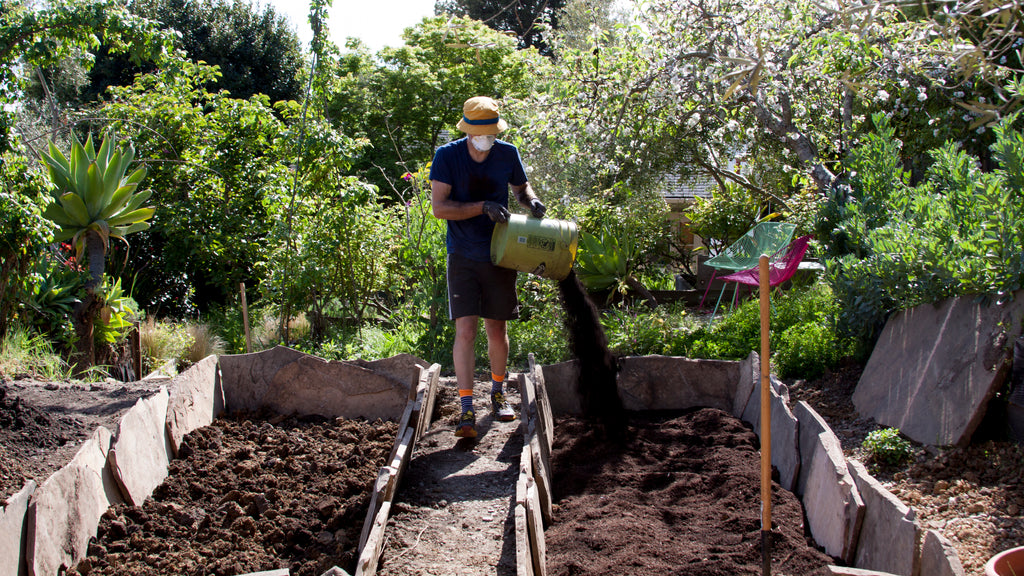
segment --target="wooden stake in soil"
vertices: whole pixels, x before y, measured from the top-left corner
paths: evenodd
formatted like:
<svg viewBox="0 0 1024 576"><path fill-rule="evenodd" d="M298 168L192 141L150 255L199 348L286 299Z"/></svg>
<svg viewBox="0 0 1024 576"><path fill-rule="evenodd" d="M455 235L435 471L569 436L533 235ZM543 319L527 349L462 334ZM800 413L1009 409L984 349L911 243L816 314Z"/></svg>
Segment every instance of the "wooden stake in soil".
<svg viewBox="0 0 1024 576"><path fill-rule="evenodd" d="M760 415L761 439L761 478L762 524L761 534L762 552L762 575L770 576L771 544L771 427L769 359L770 352L769 337L769 319L770 315L769 294L769 256L761 255L759 259L759 288L761 331L760 367L761 393Z"/></svg>
<svg viewBox="0 0 1024 576"><path fill-rule="evenodd" d="M246 343L246 352L251 354L252 350L251 339L249 325L246 298L246 291L244 282L240 282L241 301L243 320L244 331Z"/></svg>

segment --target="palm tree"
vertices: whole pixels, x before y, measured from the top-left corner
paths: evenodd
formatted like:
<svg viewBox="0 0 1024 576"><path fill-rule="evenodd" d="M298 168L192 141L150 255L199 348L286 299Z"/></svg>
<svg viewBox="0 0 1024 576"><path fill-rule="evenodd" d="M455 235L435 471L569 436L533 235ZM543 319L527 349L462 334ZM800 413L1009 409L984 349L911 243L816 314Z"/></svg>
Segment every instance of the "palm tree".
<svg viewBox="0 0 1024 576"><path fill-rule="evenodd" d="M150 191L134 192L147 173L144 166L125 176L135 156L133 145L118 148L115 137L108 135L96 152L90 134L84 146L74 137L69 160L51 141L48 152L40 154L55 187L52 192L53 201L42 214L58 226L54 241L59 242L71 240L80 261L83 254L88 258L89 278L85 285L85 298L76 304L72 317L77 337L75 365L80 373L93 365L95 358L93 335L94 320L104 301L99 292L105 268L105 261L111 237L123 240L126 235L149 228L148 220L155 212L154 208L141 206L152 196Z"/></svg>

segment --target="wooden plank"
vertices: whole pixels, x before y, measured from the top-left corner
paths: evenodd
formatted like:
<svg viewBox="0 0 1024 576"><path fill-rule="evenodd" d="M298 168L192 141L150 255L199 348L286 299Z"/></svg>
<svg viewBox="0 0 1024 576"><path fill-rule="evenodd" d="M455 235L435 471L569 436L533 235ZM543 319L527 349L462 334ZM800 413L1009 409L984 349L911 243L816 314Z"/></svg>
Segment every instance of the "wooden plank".
<svg viewBox="0 0 1024 576"><path fill-rule="evenodd" d="M374 576L378 570L380 556L383 550L385 539L385 531L390 512L391 502L385 502L375 517L370 535L359 557L355 576Z"/></svg>
<svg viewBox="0 0 1024 576"><path fill-rule="evenodd" d="M413 403L412 415L409 428L414 431L413 444L414 445L416 441L421 435L422 431L421 430L423 415L423 397L426 391L422 390L417 396Z"/></svg>
<svg viewBox="0 0 1024 576"><path fill-rule="evenodd" d="M553 446L554 425L552 408L548 394L542 367L535 362L531 353L530 359L530 377L533 381L535 398L538 416L538 425L541 431L541 438L542 446L546 451L547 457L550 461L550 456Z"/></svg>
<svg viewBox="0 0 1024 576"><path fill-rule="evenodd" d="M540 507L545 525L550 525L553 516L552 503L552 497L550 477L550 461L542 457L542 451L537 434L531 435L529 443L532 451L533 474L538 490L540 502Z"/></svg>
<svg viewBox="0 0 1024 576"><path fill-rule="evenodd" d="M520 416L523 423L522 429L524 436L524 444L528 442L531 435L535 432L536 426L534 393L531 380L518 374L517 378L521 399Z"/></svg>
<svg viewBox="0 0 1024 576"><path fill-rule="evenodd" d="M538 441L536 445L540 457L547 465L548 470L550 467L550 456L551 452L550 433L547 429L543 415L537 410L531 420L531 425L526 427L531 429L527 434L527 440L532 437L536 437ZM536 392L534 377L526 376L525 379L527 383L523 388L528 391L532 390ZM532 404L537 408L539 397L534 395L531 399Z"/></svg>
<svg viewBox="0 0 1024 576"><path fill-rule="evenodd" d="M516 503L514 508L515 528L515 540L517 576L534 576L534 572L529 533L528 516L526 506L528 476L520 474L517 482L516 493Z"/></svg>
<svg viewBox="0 0 1024 576"><path fill-rule="evenodd" d="M412 455L413 440L415 432L413 428L409 427L406 432L393 460L390 463L390 467L396 469L396 484L401 481L401 478L404 474Z"/></svg>
<svg viewBox="0 0 1024 576"><path fill-rule="evenodd" d="M546 547L540 500L536 484L528 479L527 485L526 508L528 529L534 573L539 576L546 576Z"/></svg>
<svg viewBox="0 0 1024 576"><path fill-rule="evenodd" d="M440 364L434 364L428 369L427 378L428 386L423 399L423 408L421 412L421 417L422 425L419 429L416 441L428 430L432 421L439 384L439 380L441 368Z"/></svg>
<svg viewBox="0 0 1024 576"><path fill-rule="evenodd" d="M368 511L360 537L358 551L362 551L366 543L371 531L373 523L382 505L392 497L397 478L397 470L390 466L385 466L380 469L371 494L371 500L369 506Z"/></svg>
<svg viewBox="0 0 1024 576"><path fill-rule="evenodd" d="M404 437L405 431L409 426L412 421L412 418L414 406L414 400L410 400L407 405L402 415L399 420L395 441L387 461L389 463L393 461L401 444Z"/></svg>
<svg viewBox="0 0 1024 576"><path fill-rule="evenodd" d="M520 474L524 474L530 477L533 477L533 453L530 445L527 441L522 448L520 464Z"/></svg>

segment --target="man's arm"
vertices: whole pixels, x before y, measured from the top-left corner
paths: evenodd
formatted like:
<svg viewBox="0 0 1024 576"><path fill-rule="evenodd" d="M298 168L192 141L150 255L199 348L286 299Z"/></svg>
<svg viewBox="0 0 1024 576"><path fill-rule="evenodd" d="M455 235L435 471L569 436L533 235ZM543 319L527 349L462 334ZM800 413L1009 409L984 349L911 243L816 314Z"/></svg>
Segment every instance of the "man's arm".
<svg viewBox="0 0 1024 576"><path fill-rule="evenodd" d="M483 202L459 202L451 199L451 185L435 180L431 180L431 199L433 215L439 219L452 220L465 220L483 214Z"/></svg>
<svg viewBox="0 0 1024 576"><path fill-rule="evenodd" d="M518 203L532 214L535 218L542 218L546 212L546 208L534 192L529 182L519 186L511 186L513 192Z"/></svg>
<svg viewBox="0 0 1024 576"><path fill-rule="evenodd" d="M459 202L451 199L451 185L435 180L431 180L431 199L433 215L438 218L448 220L464 220L484 214L494 222L507 222L509 217L509 211L498 203L489 201L467 202Z"/></svg>
<svg viewBox="0 0 1024 576"><path fill-rule="evenodd" d="M524 209L529 210L531 209L531 203L533 199L537 199L538 197L533 190L529 182L519 186L511 186L511 189L517 201Z"/></svg>

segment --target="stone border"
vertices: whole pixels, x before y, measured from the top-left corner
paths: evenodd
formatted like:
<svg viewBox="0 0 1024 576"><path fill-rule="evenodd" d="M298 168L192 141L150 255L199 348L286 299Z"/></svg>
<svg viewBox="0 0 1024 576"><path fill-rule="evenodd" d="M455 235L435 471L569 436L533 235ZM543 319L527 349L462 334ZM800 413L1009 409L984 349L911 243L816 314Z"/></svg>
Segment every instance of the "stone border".
<svg viewBox="0 0 1024 576"><path fill-rule="evenodd" d="M67 464L38 486L32 480L0 506L0 576L56 576L85 556L89 540L96 535L100 518L111 505L124 502L140 505L167 476L169 462L176 455L185 434L209 424L226 409L258 409L267 397L271 407L311 405L304 392L316 394L321 407L325 389L331 397L329 416L350 418L361 417L404 418L387 469L394 471L395 483L405 468L416 438L428 427L441 369L407 354L373 362L330 362L283 347L258 353L232 356L210 356L173 378L156 393L135 403L122 417L115 431L99 426ZM335 566L324 575L343 576L345 571ZM388 498L382 498L379 514L389 508ZM388 481L384 482L384 496L388 496Z"/></svg>
<svg viewBox="0 0 1024 576"><path fill-rule="evenodd" d="M141 503L167 475L166 466L186 433L209 424L225 409L242 408L271 391L277 405L284 399L302 404L295 390L281 392L276 376L283 368L291 376L307 366L328 366L340 374L354 371L280 347L262 353L207 358L178 376L156 394L140 401L123 416L115 434L101 426L82 446L71 462L37 487L31 481L0 509L0 576L54 576L84 556L89 539L96 534L100 516L112 504L123 501ZM955 551L937 531L921 529L912 511L874 480L858 462L846 462L834 433L809 405L801 402L791 409L787 388L772 377L772 459L784 487L789 484L803 502L812 536L830 554L857 568L829 567L833 574L878 574L962 576L964 572ZM524 442L515 501L517 575L547 574L543 528L552 521L550 457L553 439L553 413L579 412L579 396L572 388L578 370L573 362L539 367L531 354L529 373L516 376L521 395ZM741 362L703 361L657 356L624 359L619 392L628 395L630 406L681 409L709 406L721 407L760 430L759 358L753 353ZM389 463L380 470L361 537L356 576L373 576L377 568L392 500L416 442L430 425L441 366L415 362L419 375L417 384L406 383L404 411L393 415L400 423ZM412 358L390 363L381 362L373 394L392 400L406 372L399 366ZM354 373L373 372L372 363L362 363ZM345 571L335 566L324 575L345 576ZM368 407L348 404L360 416Z"/></svg>
<svg viewBox="0 0 1024 576"><path fill-rule="evenodd" d="M794 491L802 501L811 536L831 556L852 567L829 566L830 574L866 574L910 576L964 576L964 571L955 550L935 531L921 528L913 511L876 481L859 462L846 460L837 437L824 420L804 401L792 408L787 387L771 376L772 464L779 472L781 487ZM684 409L711 406L728 411L760 432L760 362L755 352L740 362L705 361L659 356L623 358L618 384L621 397L633 409ZM520 382L523 399L522 415L527 442L523 451L516 511L518 576L545 574L543 532L530 525L529 484L537 485L540 510L551 505L543 486L550 486L551 408L556 413L579 413L580 399L574 388L578 371L575 361L537 368L530 356L530 373Z"/></svg>

